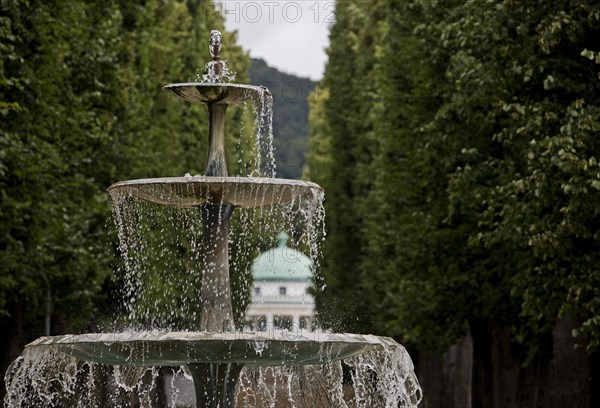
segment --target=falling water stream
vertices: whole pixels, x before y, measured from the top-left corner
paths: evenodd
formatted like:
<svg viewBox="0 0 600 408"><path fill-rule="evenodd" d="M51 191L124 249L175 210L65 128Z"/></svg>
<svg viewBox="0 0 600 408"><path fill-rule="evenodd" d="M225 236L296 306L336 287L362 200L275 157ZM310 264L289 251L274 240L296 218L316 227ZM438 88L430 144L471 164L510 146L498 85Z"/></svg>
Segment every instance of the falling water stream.
<svg viewBox="0 0 600 408"><path fill-rule="evenodd" d="M125 312L119 329L137 330L144 329L195 330L194 323L199 320L199 292L202 273L208 266L203 264L201 235L204 227L201 215L197 208L179 208L158 206L130 195L123 195L118 192L111 196L122 261L122 270L118 278L122 290L121 307ZM242 297L248 292L251 281L249 266L254 258L273 244L269 239L281 231L289 231L294 247L303 249L318 264L324 225L323 195L321 190L312 191L310 196L301 195L293 189L274 189L266 196L264 189L257 188L246 194L245 199L259 203L264 201L279 203L282 195L292 194L292 199L284 203L236 210L232 217L229 237L230 267L240 291L234 297Z"/></svg>

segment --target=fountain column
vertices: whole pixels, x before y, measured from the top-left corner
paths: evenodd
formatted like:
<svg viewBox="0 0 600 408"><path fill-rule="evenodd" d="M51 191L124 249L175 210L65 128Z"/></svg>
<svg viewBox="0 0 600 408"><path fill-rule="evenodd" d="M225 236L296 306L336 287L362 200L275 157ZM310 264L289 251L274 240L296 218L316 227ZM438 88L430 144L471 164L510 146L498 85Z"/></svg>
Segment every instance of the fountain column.
<svg viewBox="0 0 600 408"><path fill-rule="evenodd" d="M233 208L228 205L205 205L200 208L204 226L203 236L204 256L204 268L202 277L201 298L201 312L200 331L217 332L234 330L231 296L229 273L229 260L228 241L230 218Z"/></svg>
<svg viewBox="0 0 600 408"><path fill-rule="evenodd" d="M224 129L225 115L228 105L226 104L210 103L212 104L208 104L209 120L208 152L207 163L205 173L206 176L224 177L228 177L225 150Z"/></svg>
<svg viewBox="0 0 600 408"><path fill-rule="evenodd" d="M201 298L201 313L200 330L214 332L233 330L233 319L229 273L229 261L228 240L230 220L233 209L232 205L210 204L200 206L203 222L204 269L202 277ZM209 132L208 153L206 169L206 176L217 177L227 177L227 168L225 154L224 127L225 113L228 105L215 104L208 104L209 116Z"/></svg>
<svg viewBox="0 0 600 408"><path fill-rule="evenodd" d="M194 364L188 366L193 378L195 390L197 408L231 408L235 407L238 382L243 365L239 364Z"/></svg>
<svg viewBox="0 0 600 408"><path fill-rule="evenodd" d="M201 206L203 225L204 269L202 277L201 298L201 315L200 330L213 332L228 331L234 329L230 288L228 241L230 218L234 208L230 205L215 204L215 198L211 197L212 204ZM207 104L209 115L209 128L207 161L205 175L211 177L228 177L225 149L224 124L228 104L220 104L218 100ZM220 32L213 30L209 41L209 48L213 61L214 77L218 80L221 74L220 56L221 48L221 36Z"/></svg>
<svg viewBox="0 0 600 408"><path fill-rule="evenodd" d="M233 212L234 206L221 203L214 197L208 197L210 204L200 206L203 223L204 268L202 278L200 298L201 304L200 330L208 332L234 331L229 270L229 249L228 240L231 216ZM188 364L194 383L197 408L235 408L237 387L243 364L208 363L210 364ZM205 175L209 177L228 177L225 149L224 124L228 104L208 103L209 121L208 148ZM220 57L220 33L212 31L210 43L210 49L215 65L217 77L221 74Z"/></svg>

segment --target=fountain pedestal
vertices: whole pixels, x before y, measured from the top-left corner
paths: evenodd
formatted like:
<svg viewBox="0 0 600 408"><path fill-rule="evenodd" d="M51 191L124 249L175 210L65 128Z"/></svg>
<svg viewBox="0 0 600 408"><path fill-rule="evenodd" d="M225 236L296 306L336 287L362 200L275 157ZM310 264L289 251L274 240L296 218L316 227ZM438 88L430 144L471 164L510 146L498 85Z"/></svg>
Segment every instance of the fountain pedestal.
<svg viewBox="0 0 600 408"><path fill-rule="evenodd" d="M232 364L190 364L187 366L192 375L194 383L196 399L196 406L204 408L231 408L235 407L238 383L241 372L244 366L240 364L230 363Z"/></svg>
<svg viewBox="0 0 600 408"><path fill-rule="evenodd" d="M201 310L200 331L216 332L234 330L229 272L229 247L228 243L230 220L233 207L229 205L205 205L200 208L204 227L203 237L204 257L204 267L201 286Z"/></svg>

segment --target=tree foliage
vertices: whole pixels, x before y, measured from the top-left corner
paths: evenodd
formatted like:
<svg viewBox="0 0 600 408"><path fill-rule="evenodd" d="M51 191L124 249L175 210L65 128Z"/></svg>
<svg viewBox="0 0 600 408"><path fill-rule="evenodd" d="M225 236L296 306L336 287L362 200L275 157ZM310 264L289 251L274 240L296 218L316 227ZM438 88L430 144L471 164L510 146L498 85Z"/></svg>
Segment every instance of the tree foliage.
<svg viewBox="0 0 600 408"><path fill-rule="evenodd" d="M133 2L77 1L61 2L7 0L0 3L0 198L0 326L2 330L3 368L17 355L24 343L44 333L44 320L49 316L52 334L84 330L107 313L113 302L107 300L115 286L109 278L115 267L115 250L107 235L113 231L106 188L113 183L125 179L203 173L207 125L205 108L183 103L162 91L161 87L167 83L193 81L209 58L206 43L210 29L222 29L222 22L216 20L216 14L202 13L201 1L137 1ZM229 65L244 83L250 60L235 43L235 35L224 33ZM244 112L241 108L229 110L228 145L234 151L243 134L235 131L231 120L243 118Z"/></svg>
<svg viewBox="0 0 600 408"><path fill-rule="evenodd" d="M600 6L588 1L418 1L338 2L336 20L331 32L328 64L322 85L329 93L312 118L311 145L327 146L315 159L329 164L331 171L324 173L329 234L324 252L327 289L319 305L324 321L341 322L341 328L385 333L403 338L424 348L449 346L471 326L497 321L510 327L515 342L525 344L533 356L540 336L549 332L560 316L570 312L579 320L578 341L592 353L600 344L598 306L600 301L599 216L600 183L598 131L600 126L600 56L597 41L600 34ZM347 298L357 299L361 323L348 318Z"/></svg>

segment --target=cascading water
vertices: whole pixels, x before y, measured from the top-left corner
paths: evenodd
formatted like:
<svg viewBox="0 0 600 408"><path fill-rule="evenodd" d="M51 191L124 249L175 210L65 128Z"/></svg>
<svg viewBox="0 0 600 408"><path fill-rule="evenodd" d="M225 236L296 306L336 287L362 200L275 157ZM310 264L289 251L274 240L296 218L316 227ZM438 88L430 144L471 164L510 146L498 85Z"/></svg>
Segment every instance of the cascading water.
<svg viewBox="0 0 600 408"><path fill-rule="evenodd" d="M205 71L206 73L200 77L202 83L211 83L211 84L223 82L231 82L235 80L235 73L231 72L228 67L226 61L222 61L220 57L221 55L222 34L217 30L212 30L210 34L209 43L209 52L213 60L206 64Z"/></svg>
<svg viewBox="0 0 600 408"><path fill-rule="evenodd" d="M113 332L43 337L28 345L6 373L7 395L4 402L7 407L179 407L180 391L164 391L180 377L193 379L197 408L321 407L346 408L416 407L421 399L421 391L409 356L403 347L389 338L342 333L278 331L252 332L236 328L244 302L233 302L250 283L244 275L253 256L268 244L262 240L282 230L290 231L295 246L309 253L318 270L319 244L324 235L323 191L317 184L301 181L276 179L272 147L272 98L265 88L223 82L229 74L226 64L220 60L221 33L213 30L209 43L212 58L204 82L166 85L165 89L190 102L207 104L210 119L208 156L205 175L135 180L117 183L109 188L123 261L122 288L124 319L114 325ZM256 156L255 166L244 176L229 177L225 160L224 115L228 105L252 102L257 113ZM230 283L230 273L238 280Z"/></svg>

